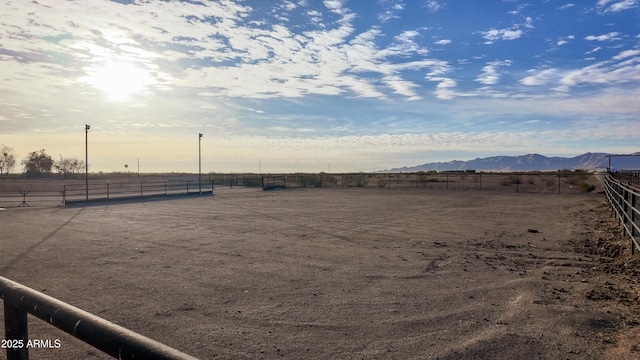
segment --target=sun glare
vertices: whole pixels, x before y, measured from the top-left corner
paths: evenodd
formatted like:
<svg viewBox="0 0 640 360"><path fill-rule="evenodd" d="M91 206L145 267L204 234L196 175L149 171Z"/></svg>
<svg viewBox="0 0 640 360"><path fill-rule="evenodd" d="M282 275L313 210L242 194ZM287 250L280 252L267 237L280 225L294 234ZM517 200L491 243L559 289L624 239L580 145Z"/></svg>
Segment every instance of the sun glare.
<svg viewBox="0 0 640 360"><path fill-rule="evenodd" d="M82 78L81 80L89 84L102 91L109 100L113 101L122 102L126 101L133 95L143 90L146 86L154 83L153 77L148 70L140 68L129 62L124 62L112 61L93 67L87 68L88 76Z"/></svg>

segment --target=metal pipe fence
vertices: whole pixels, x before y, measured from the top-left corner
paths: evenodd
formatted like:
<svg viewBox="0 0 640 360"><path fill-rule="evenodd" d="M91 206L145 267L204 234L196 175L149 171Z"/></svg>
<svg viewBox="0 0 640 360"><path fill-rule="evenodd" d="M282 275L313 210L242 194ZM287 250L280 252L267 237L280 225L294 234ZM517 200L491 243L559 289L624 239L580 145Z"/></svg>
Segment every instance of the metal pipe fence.
<svg viewBox="0 0 640 360"><path fill-rule="evenodd" d="M103 352L115 358L122 359L180 359L187 360L196 358L156 341L113 323L80 309L6 278L0 276L0 296L4 301L5 337L3 344L6 348L7 360L25 360L29 358L28 314L31 314L60 329Z"/></svg>
<svg viewBox="0 0 640 360"><path fill-rule="evenodd" d="M630 185L636 186L640 186L640 171L634 170L630 171L621 170L623 171L611 172L611 176L623 183Z"/></svg>
<svg viewBox="0 0 640 360"><path fill-rule="evenodd" d="M639 242L640 238L640 190L622 182L611 174L606 174L604 182L605 192L608 200L617 217L619 222L624 228L631 239L631 249L633 255L636 250L640 250L640 246Z"/></svg>
<svg viewBox="0 0 640 360"><path fill-rule="evenodd" d="M197 180L181 180L177 181L163 180L157 181L135 182L111 182L89 183L88 196L90 201L103 200L132 199L130 198L145 198L157 196L182 195L209 194L213 194L213 183L207 183L206 185L210 186L210 190L202 190L202 184ZM72 184L68 185L64 185L62 195L64 204L75 203L86 201L86 185L80 184Z"/></svg>
<svg viewBox="0 0 640 360"><path fill-rule="evenodd" d="M212 194L215 187L257 187L265 190L281 188L347 188L351 187L382 188L415 188L453 190L480 190L549 193L565 193L586 192L594 190L599 183L591 173L581 172L534 172L512 173L450 172L418 172L416 173L368 173L268 174L208 174L202 177L202 194ZM86 184L82 181L12 179L14 186L7 186L7 181L0 183L0 207L59 206L86 201ZM166 178L157 177L140 181L131 179L127 180L90 180L88 189L90 201L108 200L200 194L199 180L178 176ZM640 176L624 173L625 181L632 181Z"/></svg>
<svg viewBox="0 0 640 360"><path fill-rule="evenodd" d="M112 182L106 181L95 181L89 182L89 189L86 188L86 184L77 182L64 184L56 180L24 181L18 179L15 186L11 187L0 188L0 208L42 206L64 206L74 203L86 202L87 189L89 196L89 201L112 200L118 200L183 195L208 195L213 193L214 187L212 182L203 182L199 184L198 180L155 180L135 182L131 181Z"/></svg>
<svg viewBox="0 0 640 360"><path fill-rule="evenodd" d="M311 174L267 175L261 176L260 181L264 190L279 188L333 188L363 187L392 188L416 188L454 190L481 190L553 193L572 193L593 191L599 183L593 174L581 172L540 173L536 172L524 173L486 173L464 172L432 173L389 173Z"/></svg>

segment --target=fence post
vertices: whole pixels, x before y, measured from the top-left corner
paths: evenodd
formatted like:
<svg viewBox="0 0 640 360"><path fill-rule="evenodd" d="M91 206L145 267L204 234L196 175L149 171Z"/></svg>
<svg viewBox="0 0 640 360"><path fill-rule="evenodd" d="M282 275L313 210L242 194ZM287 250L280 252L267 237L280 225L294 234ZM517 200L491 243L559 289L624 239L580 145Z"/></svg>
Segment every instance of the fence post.
<svg viewBox="0 0 640 360"><path fill-rule="evenodd" d="M165 180L164 183L165 196L166 196L168 192L167 191L167 180Z"/></svg>
<svg viewBox="0 0 640 360"><path fill-rule="evenodd" d="M631 207L630 212L631 210L630 218L631 216L631 222L630 226L631 230L631 243L632 255L636 254L635 253L635 247L634 240L636 236L640 234L638 234L635 228L636 224L636 197L635 193L631 193Z"/></svg>
<svg viewBox="0 0 640 360"><path fill-rule="evenodd" d="M561 193L561 189L560 178L560 173L558 173L558 193Z"/></svg>
<svg viewBox="0 0 640 360"><path fill-rule="evenodd" d="M106 183L106 187L107 199L110 199L110 194L109 183Z"/></svg>
<svg viewBox="0 0 640 360"><path fill-rule="evenodd" d="M16 307L5 300L4 305L5 331L5 340L12 342L7 345L17 345L7 347L7 360L29 360L27 344L28 340L28 325L27 312Z"/></svg>
<svg viewBox="0 0 640 360"><path fill-rule="evenodd" d="M519 174L516 174L516 192L520 191L519 190Z"/></svg>

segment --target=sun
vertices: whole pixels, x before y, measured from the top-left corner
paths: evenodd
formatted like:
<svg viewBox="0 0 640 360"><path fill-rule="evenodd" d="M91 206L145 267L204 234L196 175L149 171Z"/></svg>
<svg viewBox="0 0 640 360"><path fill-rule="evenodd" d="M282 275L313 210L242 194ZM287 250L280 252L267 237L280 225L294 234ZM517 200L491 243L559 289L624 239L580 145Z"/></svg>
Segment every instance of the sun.
<svg viewBox="0 0 640 360"><path fill-rule="evenodd" d="M130 62L120 61L108 61L95 66L86 68L88 75L80 79L103 92L108 100L119 102L125 102L133 95L142 91L149 85L155 83L154 78L149 71Z"/></svg>

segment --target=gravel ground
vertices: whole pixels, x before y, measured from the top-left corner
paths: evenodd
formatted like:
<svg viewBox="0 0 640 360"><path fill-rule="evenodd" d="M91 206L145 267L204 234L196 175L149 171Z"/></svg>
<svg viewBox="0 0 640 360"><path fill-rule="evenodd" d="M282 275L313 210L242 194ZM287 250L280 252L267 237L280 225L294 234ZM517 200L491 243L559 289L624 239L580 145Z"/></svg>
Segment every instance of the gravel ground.
<svg viewBox="0 0 640 360"><path fill-rule="evenodd" d="M69 208L17 208L0 211L0 275L30 287L202 359L517 359L573 359L596 358L629 359L638 357L638 262L629 253L629 245L609 212L603 194L533 194L405 189L355 189L312 189L263 192L252 189L219 190L215 196L143 202L118 203ZM36 318L30 318L30 338L60 340L60 348L31 350L32 359L109 358Z"/></svg>

